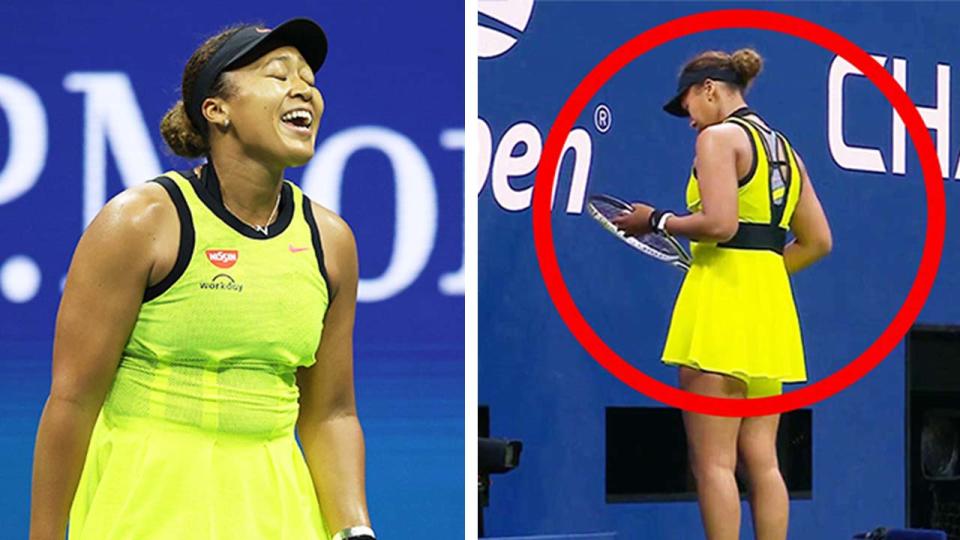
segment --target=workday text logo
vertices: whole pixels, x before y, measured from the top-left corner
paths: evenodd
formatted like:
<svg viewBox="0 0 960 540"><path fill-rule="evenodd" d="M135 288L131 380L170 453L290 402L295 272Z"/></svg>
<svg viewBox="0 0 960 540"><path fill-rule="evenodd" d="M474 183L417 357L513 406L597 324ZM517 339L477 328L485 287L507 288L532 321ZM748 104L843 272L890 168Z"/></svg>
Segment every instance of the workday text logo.
<svg viewBox="0 0 960 540"><path fill-rule="evenodd" d="M519 37L526 29L532 14L534 0L479 0L478 4L479 18L478 36L479 40L478 49L478 57L483 58L493 58L505 54L517 43Z"/></svg>
<svg viewBox="0 0 960 540"><path fill-rule="evenodd" d="M212 290L229 291L238 293L242 293L243 288L243 284L238 282L231 276L225 273L219 273L210 280L200 282L199 287L204 290Z"/></svg>

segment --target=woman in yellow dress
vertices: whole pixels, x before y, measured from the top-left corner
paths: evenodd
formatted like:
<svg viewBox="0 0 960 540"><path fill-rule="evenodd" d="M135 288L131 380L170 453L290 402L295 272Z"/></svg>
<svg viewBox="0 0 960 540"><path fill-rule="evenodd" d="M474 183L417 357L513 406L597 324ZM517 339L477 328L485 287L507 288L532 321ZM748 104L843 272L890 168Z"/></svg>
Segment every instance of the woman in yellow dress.
<svg viewBox="0 0 960 540"><path fill-rule="evenodd" d="M831 251L832 241L829 225L802 161L785 137L775 131L743 100L746 89L762 68L762 59L753 49L742 49L731 54L708 50L688 62L681 72L676 96L663 107L670 114L690 118L690 126L698 131L694 164L685 195L690 214L678 215L642 204L616 222L628 234L644 234L655 229L690 238L693 262L677 298L663 354L664 364L678 366L681 389L703 395L730 398L754 398L781 394L783 383L804 382L806 374L800 330L788 276L810 265ZM738 462L746 476L756 538L762 540L786 539L788 520L788 494L777 462L776 443L779 415L743 418L718 417L684 411L684 422L703 524L709 540L739 540L740 503L735 474ZM785 242L788 230L795 240Z"/></svg>
<svg viewBox="0 0 960 540"><path fill-rule="evenodd" d="M70 540L330 540L372 540L364 490L364 443L354 401L352 339L358 279L356 246L350 229L336 214L314 203L282 176L286 167L303 165L312 157L324 102L313 80L328 51L325 33L312 20L293 19L273 29L250 25L231 27L201 44L184 67L181 100L164 116L160 132L176 155L206 159L197 169L171 172L119 194L103 208L80 239L68 274L56 325L51 389L39 425L35 451L30 530L31 540L62 540L69 525Z"/></svg>

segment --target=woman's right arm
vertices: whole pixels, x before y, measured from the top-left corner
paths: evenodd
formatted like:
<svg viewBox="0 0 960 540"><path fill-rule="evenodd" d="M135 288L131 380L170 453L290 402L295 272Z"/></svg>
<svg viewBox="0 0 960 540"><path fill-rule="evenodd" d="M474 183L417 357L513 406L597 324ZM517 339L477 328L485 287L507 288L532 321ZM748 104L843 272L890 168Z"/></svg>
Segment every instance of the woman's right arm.
<svg viewBox="0 0 960 540"><path fill-rule="evenodd" d="M807 173L806 167L798 155L797 160L800 170L802 182L800 197L790 223L790 229L796 239L786 246L783 256L787 272L793 274L811 265L828 254L832 248L832 235L827 219Z"/></svg>
<svg viewBox="0 0 960 540"><path fill-rule="evenodd" d="M118 362L138 314L145 288L167 264L156 256L165 244L169 245L171 233L178 239L179 229L174 206L160 185L146 184L123 192L105 206L83 234L72 259L57 317L53 349L52 385L39 424L34 455L30 523L30 540L63 540L69 512L82 469L93 426L113 380Z"/></svg>

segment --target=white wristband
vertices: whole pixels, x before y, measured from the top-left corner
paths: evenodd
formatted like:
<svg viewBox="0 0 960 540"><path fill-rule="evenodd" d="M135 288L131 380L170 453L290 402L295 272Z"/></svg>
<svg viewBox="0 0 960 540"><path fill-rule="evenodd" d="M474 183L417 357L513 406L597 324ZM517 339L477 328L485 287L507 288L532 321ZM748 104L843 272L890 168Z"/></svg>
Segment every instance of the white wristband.
<svg viewBox="0 0 960 540"><path fill-rule="evenodd" d="M674 214L670 212L664 212L656 226L657 231L662 232L666 232L665 228L667 221L670 217L674 217Z"/></svg>
<svg viewBox="0 0 960 540"><path fill-rule="evenodd" d="M364 526L355 526L342 529L333 536L332 540L347 540L354 537L365 535L375 538L374 532L370 527Z"/></svg>

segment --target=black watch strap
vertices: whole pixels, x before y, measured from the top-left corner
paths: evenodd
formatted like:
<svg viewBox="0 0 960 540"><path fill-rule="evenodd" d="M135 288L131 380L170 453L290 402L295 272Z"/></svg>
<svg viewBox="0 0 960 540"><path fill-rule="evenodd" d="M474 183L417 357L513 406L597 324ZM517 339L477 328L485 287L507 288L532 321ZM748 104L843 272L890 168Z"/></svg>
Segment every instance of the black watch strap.
<svg viewBox="0 0 960 540"><path fill-rule="evenodd" d="M654 209L650 216L649 222L652 230L657 232L664 233L666 221L669 217L673 217L675 214L668 210Z"/></svg>

